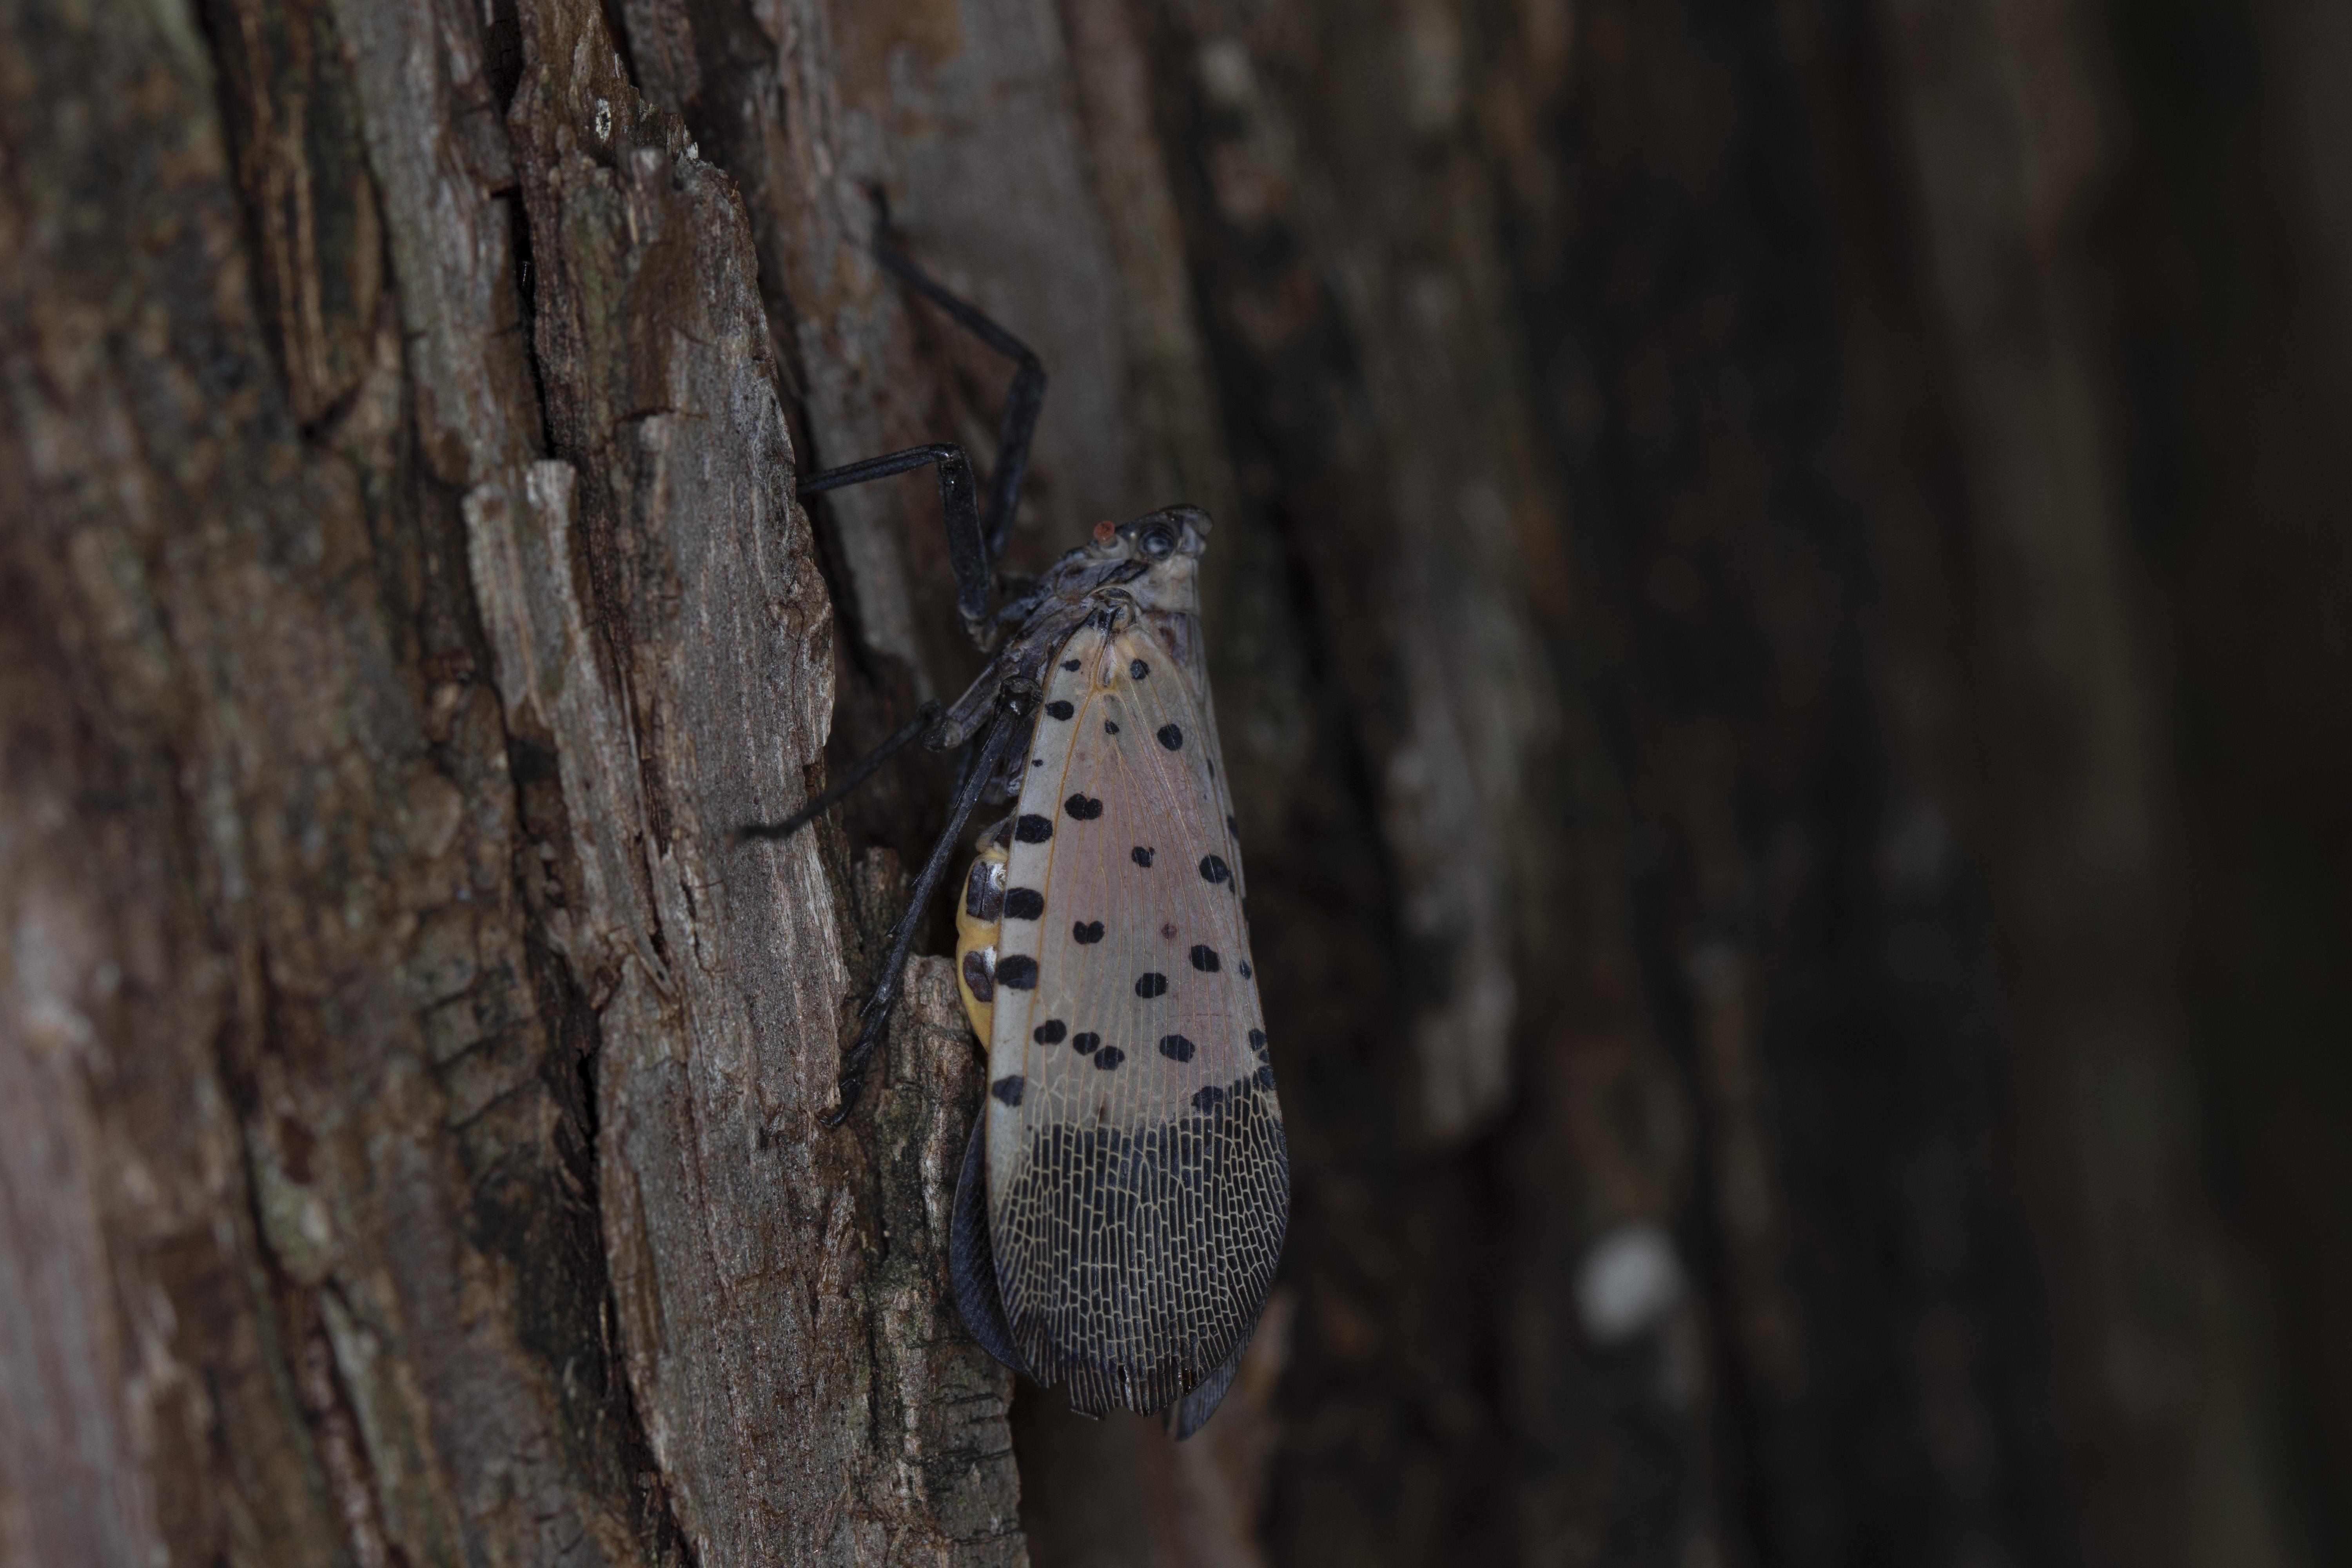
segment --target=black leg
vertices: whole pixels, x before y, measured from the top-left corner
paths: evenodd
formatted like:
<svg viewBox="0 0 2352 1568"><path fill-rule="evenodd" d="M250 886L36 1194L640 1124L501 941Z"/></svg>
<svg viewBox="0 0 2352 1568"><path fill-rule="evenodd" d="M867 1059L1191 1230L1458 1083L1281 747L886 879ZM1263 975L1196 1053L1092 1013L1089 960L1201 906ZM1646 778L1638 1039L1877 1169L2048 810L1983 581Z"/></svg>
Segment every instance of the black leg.
<svg viewBox="0 0 2352 1568"><path fill-rule="evenodd" d="M736 843L759 839L786 839L859 786L892 755L923 733L935 722L942 706L935 700L925 702L915 716L879 746L852 766L845 776L796 813L780 823L745 825L735 831Z"/></svg>
<svg viewBox="0 0 2352 1568"><path fill-rule="evenodd" d="M977 309L941 287L887 242L888 207L883 194L877 188L873 250L879 263L996 352L1015 362L1015 372L1006 397L984 521L978 513L970 463L961 447L948 443L912 448L814 473L798 481L803 496L885 478L936 461L953 571L958 584L958 610L969 634L984 648L992 639L993 566L1005 549L1014 520L1046 384L1045 373L1033 351Z"/></svg>
<svg viewBox="0 0 2352 1568"><path fill-rule="evenodd" d="M956 847L969 816L1014 739L1024 733L1037 694L1031 681L1008 680L999 697L999 708L960 782L945 824L911 890L907 908L888 933L891 944L875 989L861 1010L862 1028L845 1062L838 1086L838 1105L824 1121L828 1127L837 1125L852 1112L862 1092L865 1070L894 1006L921 919Z"/></svg>
<svg viewBox="0 0 2352 1568"><path fill-rule="evenodd" d="M938 284L887 243L887 203L877 189L874 252L880 264L1016 366L1000 426L998 448L985 520L978 514L974 483L967 455L952 443L919 447L811 474L798 480L798 492L808 496L936 465L961 616L975 642L985 648L993 638L994 564L1009 540L1045 393L1045 374L1034 353L994 321ZM862 1091L864 1072L894 1006L918 928L979 796L992 780L1013 739L1023 731L1038 696L1033 682L1013 679L1000 690L998 711L976 748L967 748L947 821L911 891L908 906L889 932L890 947L874 991L861 1009L862 1027L844 1063L835 1110L824 1120L835 1126L851 1113ZM739 838L787 837L856 785L932 721L938 705L932 704L837 784L783 823L739 829Z"/></svg>
<svg viewBox="0 0 2352 1568"><path fill-rule="evenodd" d="M877 193L877 224L873 248L879 263L993 350L1016 363L1003 416L984 532L991 563L1001 557L1009 539L1047 382L1042 364L1033 351L973 306L942 288L887 241L887 208Z"/></svg>
<svg viewBox="0 0 2352 1568"><path fill-rule="evenodd" d="M993 583L992 560L976 507L974 480L964 449L955 444L936 444L891 453L807 475L798 479L797 491L803 496L871 481L936 463L951 566L958 584L958 613L977 641L989 621Z"/></svg>

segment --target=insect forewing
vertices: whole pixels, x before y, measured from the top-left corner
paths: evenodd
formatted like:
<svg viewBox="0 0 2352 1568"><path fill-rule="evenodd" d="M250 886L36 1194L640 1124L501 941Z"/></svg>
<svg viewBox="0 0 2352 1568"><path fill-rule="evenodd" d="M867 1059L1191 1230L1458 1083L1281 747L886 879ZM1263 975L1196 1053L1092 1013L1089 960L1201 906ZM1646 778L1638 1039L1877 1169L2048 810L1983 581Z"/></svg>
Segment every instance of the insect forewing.
<svg viewBox="0 0 2352 1568"><path fill-rule="evenodd" d="M1139 617L1111 615L1082 624L1052 666L1014 823L997 967L987 1129L990 1226L1004 1313L1028 1368L1046 1384L1068 1379L1076 1409L1160 1409L1219 1371L1246 1341L1271 1282L1288 1211L1286 1151L1238 889L1238 863L1202 692Z"/></svg>

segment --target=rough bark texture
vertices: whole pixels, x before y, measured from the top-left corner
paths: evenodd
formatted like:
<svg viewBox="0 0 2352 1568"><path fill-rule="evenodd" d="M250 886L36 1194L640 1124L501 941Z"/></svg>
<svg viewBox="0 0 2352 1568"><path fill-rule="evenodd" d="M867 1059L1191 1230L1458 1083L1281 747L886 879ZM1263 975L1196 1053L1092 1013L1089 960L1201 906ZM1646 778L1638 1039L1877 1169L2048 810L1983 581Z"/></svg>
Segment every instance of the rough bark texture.
<svg viewBox="0 0 2352 1568"><path fill-rule="evenodd" d="M168 0L0 5L0 1561L11 1564L1531 1563L2308 1568L2352 1562L2352 529L2351 26L2327 3L1663 0ZM946 1305L943 1226L981 1072L943 960L921 959L861 1114L825 1131L839 1050L947 791L943 759L908 758L811 836L730 847L971 671L925 479L794 500L793 472L942 437L989 451L1009 368L900 293L866 252L880 189L904 248L1038 349L1053 379L1012 564L1039 566L1095 522L1186 499L1215 515L1205 615L1297 1183L1284 1275L1234 1394L1194 1443L1013 1388Z"/></svg>

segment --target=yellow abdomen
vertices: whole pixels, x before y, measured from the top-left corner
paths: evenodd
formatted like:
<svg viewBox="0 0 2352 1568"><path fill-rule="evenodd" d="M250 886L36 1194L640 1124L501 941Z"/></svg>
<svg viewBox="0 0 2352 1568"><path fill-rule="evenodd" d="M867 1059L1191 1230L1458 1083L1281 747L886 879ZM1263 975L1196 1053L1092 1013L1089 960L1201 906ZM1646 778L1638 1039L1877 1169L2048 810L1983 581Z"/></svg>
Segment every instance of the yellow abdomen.
<svg viewBox="0 0 2352 1568"><path fill-rule="evenodd" d="M966 1013L984 1049L992 1045L992 1006L997 945L1001 931L1008 856L1009 822L993 827L982 839L979 854L970 868L957 910L956 973L959 989Z"/></svg>

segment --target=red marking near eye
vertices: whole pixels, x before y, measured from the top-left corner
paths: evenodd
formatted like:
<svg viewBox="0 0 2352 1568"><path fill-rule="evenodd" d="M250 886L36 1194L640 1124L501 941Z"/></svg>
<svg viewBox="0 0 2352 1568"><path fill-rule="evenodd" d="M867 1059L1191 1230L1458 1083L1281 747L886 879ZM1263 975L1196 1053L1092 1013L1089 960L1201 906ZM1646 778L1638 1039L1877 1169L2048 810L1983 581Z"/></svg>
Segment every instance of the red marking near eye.
<svg viewBox="0 0 2352 1568"><path fill-rule="evenodd" d="M1097 522L1093 531L1093 538L1097 544L1107 544L1110 542L1117 531L1115 525L1110 521L1107 520Z"/></svg>

